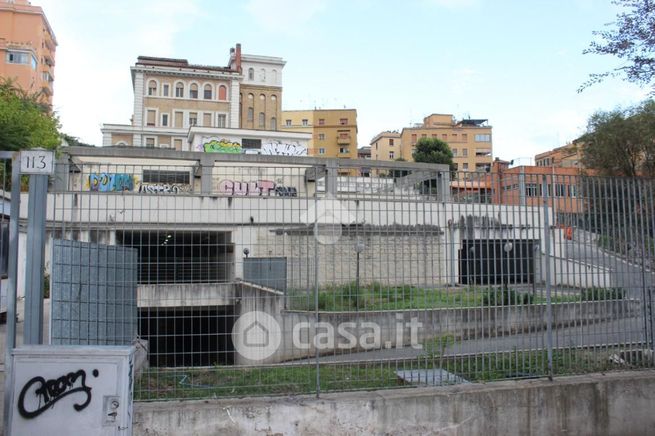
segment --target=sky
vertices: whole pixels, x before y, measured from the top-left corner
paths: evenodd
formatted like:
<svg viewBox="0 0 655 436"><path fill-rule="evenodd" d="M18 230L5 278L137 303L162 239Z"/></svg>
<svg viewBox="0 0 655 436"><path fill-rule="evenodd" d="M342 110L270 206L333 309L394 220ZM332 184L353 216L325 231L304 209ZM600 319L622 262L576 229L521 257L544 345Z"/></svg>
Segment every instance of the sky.
<svg viewBox="0 0 655 436"><path fill-rule="evenodd" d="M55 72L54 106L65 132L91 144L101 145L100 126L104 123L129 123L134 105L130 69L139 55L186 58L190 63L227 66L230 48L240 42L244 53L283 57L287 62L283 72L282 110L322 108L356 108L358 116L358 147L365 146L380 131L402 129L433 113L451 113L457 118L486 118L493 127L494 156L524 163L536 154L565 144L583 134L588 117L594 112L632 105L645 99L649 91L615 78L578 92L590 74L606 71L620 65L615 58L582 53L593 38L592 32L610 27L619 9L608 0L254 0L232 1L202 0L35 0L31 2L43 7L58 41Z"/></svg>

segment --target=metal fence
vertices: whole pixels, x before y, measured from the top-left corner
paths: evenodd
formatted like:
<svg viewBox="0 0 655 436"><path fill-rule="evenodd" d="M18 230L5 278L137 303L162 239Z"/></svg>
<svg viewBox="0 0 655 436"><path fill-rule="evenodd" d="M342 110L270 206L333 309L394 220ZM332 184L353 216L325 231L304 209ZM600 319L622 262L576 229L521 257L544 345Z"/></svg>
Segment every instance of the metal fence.
<svg viewBox="0 0 655 436"><path fill-rule="evenodd" d="M136 300L138 343L142 352L134 394L137 400L182 399L444 385L571 374L653 366L653 261L655 257L655 197L653 180L586 177L556 173L532 174L518 168L499 173L457 173L427 165L291 158L233 157L186 153L175 159L132 157L119 158L79 154L60 158L48 197L48 240L65 239L96 247L123 246L136 251L136 266L129 256L78 261L84 273L70 275L65 286L105 286L107 279L96 279L107 267L136 270L137 284L121 287L125 299ZM104 321L119 315L98 311L103 298L119 298L115 292L96 292L84 297L68 292L66 301L78 310L51 311L59 327L86 310L82 321L101 316ZM52 304L65 290L53 281ZM46 265L58 264L58 259L48 250ZM93 325L76 320L77 331ZM94 335L80 332L85 341Z"/></svg>

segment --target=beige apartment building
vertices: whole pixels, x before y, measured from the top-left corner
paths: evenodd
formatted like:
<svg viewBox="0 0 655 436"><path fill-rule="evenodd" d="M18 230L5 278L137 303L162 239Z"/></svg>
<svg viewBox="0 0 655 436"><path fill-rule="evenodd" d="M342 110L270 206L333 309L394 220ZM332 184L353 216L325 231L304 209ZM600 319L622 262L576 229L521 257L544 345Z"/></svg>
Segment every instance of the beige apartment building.
<svg viewBox="0 0 655 436"><path fill-rule="evenodd" d="M311 133L308 155L320 157L357 159L357 114L356 109L317 109L315 110L298 110L282 111L282 123L279 129L285 131Z"/></svg>
<svg viewBox="0 0 655 436"><path fill-rule="evenodd" d="M55 57L57 42L55 36L41 7L32 5L26 0L0 0L0 77L15 79L16 84L29 93L39 93L48 105L52 105Z"/></svg>
<svg viewBox="0 0 655 436"><path fill-rule="evenodd" d="M242 54L240 43L230 50L229 62L227 67L190 64L187 60L140 56L131 70L134 99L134 109L131 124L103 124L103 145L167 148L186 151L190 150L189 129L196 127L222 129L238 129L276 131L281 110L282 90L282 70L286 62L278 57L261 56Z"/></svg>
<svg viewBox="0 0 655 436"><path fill-rule="evenodd" d="M373 159L384 160L393 160L402 159L406 161L413 161L413 152L417 141L421 138L438 138L449 144L454 156L454 162L458 171L489 171L491 167L493 150L492 141L492 127L488 125L486 119L464 119L457 122L451 114L433 114L424 118L424 122L410 127L403 128L400 134L393 132L383 132L375 136L371 142ZM376 144L378 151L376 155Z"/></svg>
<svg viewBox="0 0 655 436"><path fill-rule="evenodd" d="M391 161L399 159L401 156L401 135L396 131L385 131L377 135L372 139L370 144L371 148L371 159L376 160L386 160Z"/></svg>
<svg viewBox="0 0 655 436"><path fill-rule="evenodd" d="M546 152L535 155L535 162L536 166L544 167L573 168L582 169L582 144L574 142L555 148Z"/></svg>

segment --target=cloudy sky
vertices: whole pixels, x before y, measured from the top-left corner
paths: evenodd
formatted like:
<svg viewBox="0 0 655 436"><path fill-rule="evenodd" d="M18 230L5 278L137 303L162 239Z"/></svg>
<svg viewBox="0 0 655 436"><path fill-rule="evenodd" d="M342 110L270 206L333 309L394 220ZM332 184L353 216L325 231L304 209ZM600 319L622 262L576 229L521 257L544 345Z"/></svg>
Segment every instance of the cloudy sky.
<svg viewBox="0 0 655 436"><path fill-rule="evenodd" d="M139 55L185 58L194 63L226 66L230 47L240 42L245 53L278 56L285 58L283 109L330 108L357 108L360 146L367 145L373 136L383 130L401 129L431 113L451 113L458 117L487 118L494 129L494 156L518 160L563 144L581 133L591 112L637 103L645 98L647 91L613 79L578 94L577 90L591 72L601 72L618 65L615 59L581 54L592 39L592 32L612 22L618 9L607 0L258 0L234 1L195 0L32 0L43 7L58 39L54 105L66 132L90 143L101 145L101 123L129 123L133 101L129 68Z"/></svg>

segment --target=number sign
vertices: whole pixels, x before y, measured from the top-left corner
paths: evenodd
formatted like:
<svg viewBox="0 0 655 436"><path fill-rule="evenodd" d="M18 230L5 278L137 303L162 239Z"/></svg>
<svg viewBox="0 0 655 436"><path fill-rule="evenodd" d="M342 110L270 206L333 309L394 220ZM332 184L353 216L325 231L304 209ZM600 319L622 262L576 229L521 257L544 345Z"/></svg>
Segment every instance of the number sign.
<svg viewBox="0 0 655 436"><path fill-rule="evenodd" d="M54 154L52 151L44 150L23 150L20 154L20 172L23 174L37 174L48 175L54 173Z"/></svg>

